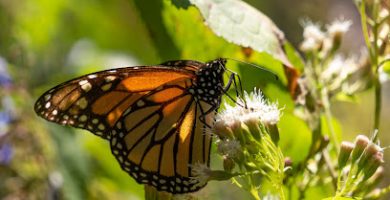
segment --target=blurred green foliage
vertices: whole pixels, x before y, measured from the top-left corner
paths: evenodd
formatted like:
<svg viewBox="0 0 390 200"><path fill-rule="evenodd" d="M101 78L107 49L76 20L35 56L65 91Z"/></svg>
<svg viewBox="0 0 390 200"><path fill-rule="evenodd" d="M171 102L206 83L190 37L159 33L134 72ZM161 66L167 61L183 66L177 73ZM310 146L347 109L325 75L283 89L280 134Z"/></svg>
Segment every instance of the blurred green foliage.
<svg viewBox="0 0 390 200"><path fill-rule="evenodd" d="M115 67L137 65L153 65L167 60L186 59L206 61L220 57L229 57L255 63L271 70L279 76L279 81L271 74L244 64L229 61L228 68L240 74L245 90L251 91L256 87L262 89L267 97L283 106L284 115L280 124L281 144L283 151L296 162L303 160L309 149L311 138L310 129L298 118L292 115L294 104L286 87L286 80L281 63L277 61L267 54L253 52L249 57L245 54L245 50L218 37L204 24L203 19L198 10L186 1L154 0L150 1L134 0L116 0L112 1L92 0L81 1L71 0L30 0L0 0L0 57L6 61L5 66L13 80L9 85L0 89L1 98L8 97L13 101L12 122L8 123L6 132L0 134L0 144L10 144L13 152L10 162L0 162L0 198L7 199L143 199L143 187L121 170L117 162L111 154L108 143L85 131L50 124L36 116L33 111L33 105L38 96L55 85L74 77L90 72ZM249 199L248 194L242 192L227 182L211 182L208 187L198 192L202 199ZM330 189L326 186L308 189L308 195L315 199L326 196ZM213 158L212 167L221 168L220 158ZM1 112L10 105L3 102ZM301 62L297 56L293 64Z"/></svg>

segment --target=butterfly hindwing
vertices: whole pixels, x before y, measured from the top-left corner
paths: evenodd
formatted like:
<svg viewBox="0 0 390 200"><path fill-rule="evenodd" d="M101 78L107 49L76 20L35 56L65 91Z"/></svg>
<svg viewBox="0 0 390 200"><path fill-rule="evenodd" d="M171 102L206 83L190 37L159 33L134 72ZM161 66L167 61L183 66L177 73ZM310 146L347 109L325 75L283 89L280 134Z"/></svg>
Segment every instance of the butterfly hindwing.
<svg viewBox="0 0 390 200"><path fill-rule="evenodd" d="M111 141L111 146L113 154L115 155L123 170L127 171L137 182L154 186L159 190L167 191L173 193L182 193L195 191L205 186L192 179L191 166L200 163L208 165L209 161L209 154L211 142L211 135L205 133L206 125L198 120L202 113L201 105L193 101L193 97L183 91L184 95L179 98L172 98L164 102L160 102L159 107L143 99L146 103L142 106L133 108L132 110L121 117L114 128ZM207 118L207 122L211 125L214 118L212 112ZM163 88L162 92L167 89Z"/></svg>

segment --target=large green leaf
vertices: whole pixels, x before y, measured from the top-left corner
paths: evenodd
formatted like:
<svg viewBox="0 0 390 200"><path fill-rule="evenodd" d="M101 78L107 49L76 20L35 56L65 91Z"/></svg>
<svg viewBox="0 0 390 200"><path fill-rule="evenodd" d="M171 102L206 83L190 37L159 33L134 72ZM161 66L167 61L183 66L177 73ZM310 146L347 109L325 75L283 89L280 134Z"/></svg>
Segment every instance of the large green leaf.
<svg viewBox="0 0 390 200"><path fill-rule="evenodd" d="M304 160L309 151L311 140L311 132L309 128L303 120L289 113L283 113L279 122L278 125L280 132L280 145L282 149L283 153L285 157L290 157L294 163L298 163L303 160Z"/></svg>
<svg viewBox="0 0 390 200"><path fill-rule="evenodd" d="M288 63L281 47L284 40L284 35L268 17L248 4L238 0L191 0L191 3L197 6L202 14L206 23L217 35L222 37L228 41L244 47L249 47L259 52L265 52L280 60L284 63Z"/></svg>

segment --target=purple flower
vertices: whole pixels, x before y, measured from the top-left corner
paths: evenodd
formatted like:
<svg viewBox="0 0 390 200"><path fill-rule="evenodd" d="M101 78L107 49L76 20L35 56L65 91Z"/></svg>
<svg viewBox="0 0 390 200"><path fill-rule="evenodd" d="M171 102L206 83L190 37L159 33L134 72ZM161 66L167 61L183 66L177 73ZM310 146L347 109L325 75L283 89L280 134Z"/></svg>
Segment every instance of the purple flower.
<svg viewBox="0 0 390 200"><path fill-rule="evenodd" d="M7 87L9 87L10 86L12 81L11 77L8 72L7 67L7 63L1 56L0 59L0 86Z"/></svg>
<svg viewBox="0 0 390 200"><path fill-rule="evenodd" d="M0 165L5 165L9 164L12 159L13 155L13 149L11 145L7 143L3 143L5 144L0 144Z"/></svg>
<svg viewBox="0 0 390 200"><path fill-rule="evenodd" d="M10 115L6 112L0 112L0 137L6 134L8 130L9 126L8 125L11 121L12 119Z"/></svg>

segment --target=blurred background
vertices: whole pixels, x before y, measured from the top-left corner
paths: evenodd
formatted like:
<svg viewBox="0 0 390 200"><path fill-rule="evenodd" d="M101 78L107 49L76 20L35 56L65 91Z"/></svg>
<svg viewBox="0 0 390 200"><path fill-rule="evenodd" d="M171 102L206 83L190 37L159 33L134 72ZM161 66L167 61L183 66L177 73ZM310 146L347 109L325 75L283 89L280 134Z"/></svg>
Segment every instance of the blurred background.
<svg viewBox="0 0 390 200"><path fill-rule="evenodd" d="M36 116L33 110L34 102L43 92L60 83L80 75L109 68L138 65L153 65L167 60L186 59L206 61L220 57L230 57L238 59L246 59L242 49L216 36L206 27L198 10L186 1L174 0L115 0L111 1L95 0L0 0L0 198L8 200L29 199L143 199L143 188L121 170L117 162L111 154L108 143L85 131L49 123ZM364 43L361 35L359 15L351 0L316 0L266 1L248 0L247 2L268 15L285 34L288 40L296 47L302 39L302 21L308 19L325 25L336 19L348 19L354 22L343 42L342 48L346 55L359 54ZM356 103L348 102L336 102L333 107L334 113L339 122L343 140L352 140L356 134L372 135L373 121L373 91L367 91L359 94ZM231 63L227 65L242 75L246 90L258 86L273 100L278 99L280 105L288 110L293 108L293 104L284 85L278 84L268 76L258 76L247 67L243 69ZM289 150L286 154L297 160L302 159L309 146L304 141L297 141L295 134L311 139L307 129L289 130L290 124L282 122L281 129L287 130L281 137L282 147ZM198 192L202 199L250 199L249 195L226 182L210 182L208 187ZM382 126L380 132L382 146L388 146L390 142L390 123L386 123L390 117L390 86L388 81L383 87ZM388 151L385 153L386 171L390 170ZM220 162L216 157L212 167L221 168ZM281 70L280 66L266 66L276 71ZM390 184L390 175L387 173L387 184ZM311 193L322 192L318 188Z"/></svg>

